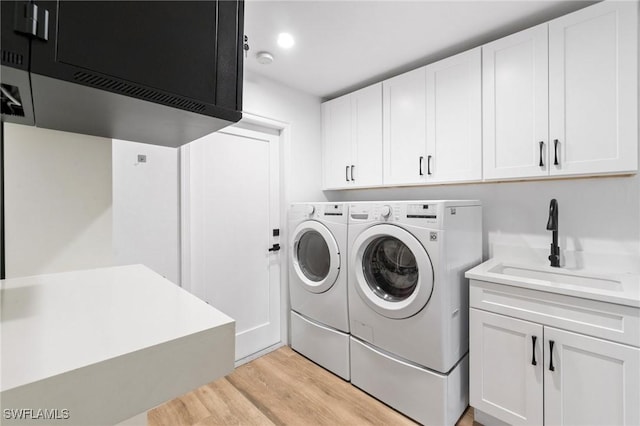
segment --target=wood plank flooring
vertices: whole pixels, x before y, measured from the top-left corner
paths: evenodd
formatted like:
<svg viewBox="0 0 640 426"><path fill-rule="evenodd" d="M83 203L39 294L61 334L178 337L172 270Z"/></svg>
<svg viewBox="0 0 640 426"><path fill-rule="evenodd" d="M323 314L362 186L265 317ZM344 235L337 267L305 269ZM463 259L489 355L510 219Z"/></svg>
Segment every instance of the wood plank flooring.
<svg viewBox="0 0 640 426"><path fill-rule="evenodd" d="M303 357L286 346L239 367L231 374L153 409L147 413L148 426L260 425L399 425L416 425L413 421ZM474 425L472 410L468 409L456 426L470 426Z"/></svg>

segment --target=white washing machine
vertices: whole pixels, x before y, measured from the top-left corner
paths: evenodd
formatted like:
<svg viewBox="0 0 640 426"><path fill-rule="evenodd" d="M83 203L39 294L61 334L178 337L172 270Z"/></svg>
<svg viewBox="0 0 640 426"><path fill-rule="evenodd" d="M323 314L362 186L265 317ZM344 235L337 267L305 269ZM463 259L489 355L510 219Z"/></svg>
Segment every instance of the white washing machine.
<svg viewBox="0 0 640 426"><path fill-rule="evenodd" d="M468 404L468 285L464 272L482 261L482 217L480 201L408 201L380 203L354 203L349 206L348 242L349 252L349 310L351 334L351 379L352 383L422 424L454 425Z"/></svg>
<svg viewBox="0 0 640 426"><path fill-rule="evenodd" d="M349 323L348 316L346 263L348 206L342 203L307 203L291 205L289 212L289 227L291 234L289 249L289 282L291 305L291 347L308 358L346 380L350 380L349 345Z"/></svg>

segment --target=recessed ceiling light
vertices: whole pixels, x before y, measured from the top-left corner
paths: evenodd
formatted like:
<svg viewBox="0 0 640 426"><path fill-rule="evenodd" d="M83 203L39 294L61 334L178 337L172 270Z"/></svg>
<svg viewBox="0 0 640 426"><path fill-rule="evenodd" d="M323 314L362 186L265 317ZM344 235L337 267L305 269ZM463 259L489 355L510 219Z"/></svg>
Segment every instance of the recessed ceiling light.
<svg viewBox="0 0 640 426"><path fill-rule="evenodd" d="M292 35L288 33L279 33L277 41L279 46L286 49L291 48L295 43L294 39Z"/></svg>

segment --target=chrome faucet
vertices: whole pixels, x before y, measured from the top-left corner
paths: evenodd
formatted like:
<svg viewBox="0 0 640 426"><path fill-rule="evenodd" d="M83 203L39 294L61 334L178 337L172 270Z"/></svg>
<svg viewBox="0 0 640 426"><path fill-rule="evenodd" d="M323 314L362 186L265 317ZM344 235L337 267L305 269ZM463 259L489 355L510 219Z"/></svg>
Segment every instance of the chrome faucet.
<svg viewBox="0 0 640 426"><path fill-rule="evenodd" d="M556 199L552 199L550 203L549 212L549 216L547 224L546 229L552 231L552 242L550 250L550 254L548 257L551 263L552 267L560 267L560 249L558 245L558 204Z"/></svg>

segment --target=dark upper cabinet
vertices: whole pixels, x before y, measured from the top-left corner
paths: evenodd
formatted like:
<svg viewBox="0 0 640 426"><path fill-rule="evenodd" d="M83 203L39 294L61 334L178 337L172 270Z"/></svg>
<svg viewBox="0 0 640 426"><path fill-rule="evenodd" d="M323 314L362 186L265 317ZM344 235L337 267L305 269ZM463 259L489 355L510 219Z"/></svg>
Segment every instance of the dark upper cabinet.
<svg viewBox="0 0 640 426"><path fill-rule="evenodd" d="M177 147L241 119L242 106L243 34L243 1L61 1L2 2L2 42L3 120L68 131ZM14 113L18 108L15 101L21 104L25 116ZM19 78L27 70L31 73L29 79ZM19 65L15 60L18 54L23 58Z"/></svg>

